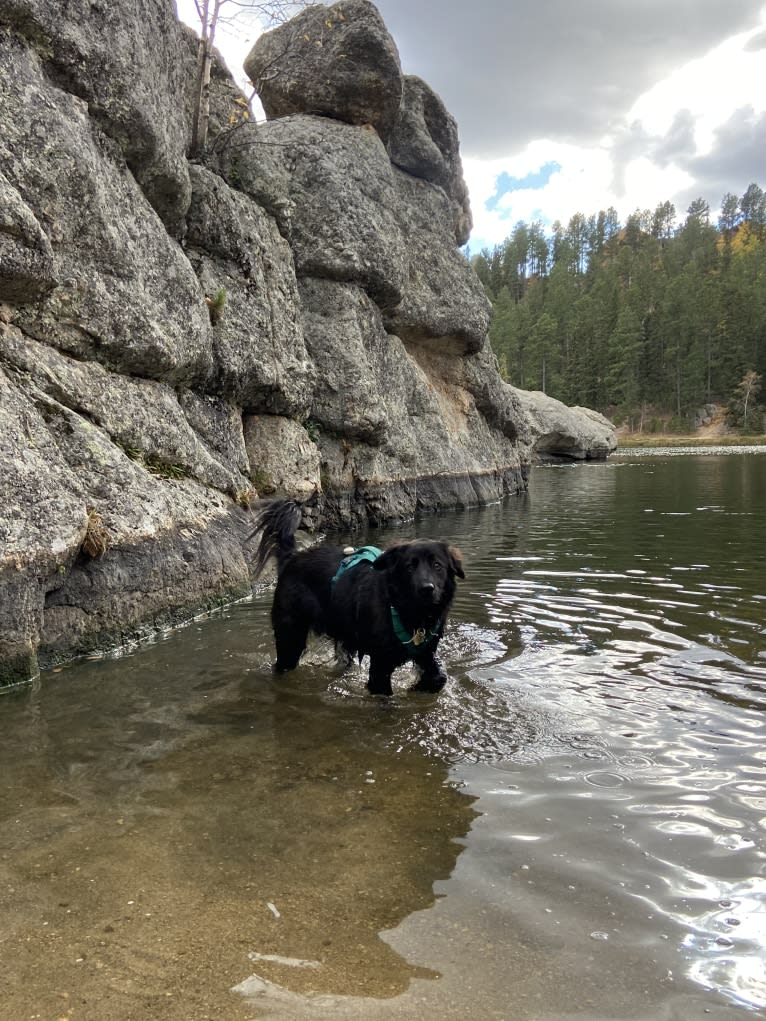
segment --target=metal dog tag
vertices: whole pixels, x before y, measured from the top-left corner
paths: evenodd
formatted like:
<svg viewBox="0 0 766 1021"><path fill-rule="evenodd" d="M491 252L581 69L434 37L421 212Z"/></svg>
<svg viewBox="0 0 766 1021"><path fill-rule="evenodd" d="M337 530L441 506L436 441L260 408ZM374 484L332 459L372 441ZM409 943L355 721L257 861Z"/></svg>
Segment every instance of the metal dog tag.
<svg viewBox="0 0 766 1021"><path fill-rule="evenodd" d="M412 640L414 645L419 646L425 640L426 634L425 629L419 628L414 632Z"/></svg>

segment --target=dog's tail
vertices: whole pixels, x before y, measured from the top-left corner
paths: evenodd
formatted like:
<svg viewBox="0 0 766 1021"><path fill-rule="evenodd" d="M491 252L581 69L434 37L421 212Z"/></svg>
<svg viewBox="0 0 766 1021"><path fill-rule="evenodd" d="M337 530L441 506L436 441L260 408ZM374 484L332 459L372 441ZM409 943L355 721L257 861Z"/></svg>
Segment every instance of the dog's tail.
<svg viewBox="0 0 766 1021"><path fill-rule="evenodd" d="M256 577L260 574L271 556L276 557L278 573L296 548L295 533L301 521L302 513L301 506L293 500L273 500L258 515L256 528L247 539L249 540L260 534L260 538L254 564L254 572Z"/></svg>

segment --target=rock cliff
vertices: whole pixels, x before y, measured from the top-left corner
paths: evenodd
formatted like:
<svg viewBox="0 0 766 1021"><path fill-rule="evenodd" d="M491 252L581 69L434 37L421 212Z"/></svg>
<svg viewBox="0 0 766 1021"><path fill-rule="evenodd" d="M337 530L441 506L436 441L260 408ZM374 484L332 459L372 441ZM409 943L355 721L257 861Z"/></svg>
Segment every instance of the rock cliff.
<svg viewBox="0 0 766 1021"><path fill-rule="evenodd" d="M258 127L247 117L247 103L220 63L213 67L210 142L202 158L189 159L197 39L176 20L172 0L135 0L130 5L78 0L55 6L39 0L0 1L0 684L32 676L40 666L127 642L251 591L251 500L274 493L314 497L315 519L346 527L493 500L523 488L532 435L517 393L500 380L487 340L490 306L461 250L471 224L454 120L424 81L401 73L397 49L372 3L356 0L311 9L258 41L246 64L270 119Z"/></svg>

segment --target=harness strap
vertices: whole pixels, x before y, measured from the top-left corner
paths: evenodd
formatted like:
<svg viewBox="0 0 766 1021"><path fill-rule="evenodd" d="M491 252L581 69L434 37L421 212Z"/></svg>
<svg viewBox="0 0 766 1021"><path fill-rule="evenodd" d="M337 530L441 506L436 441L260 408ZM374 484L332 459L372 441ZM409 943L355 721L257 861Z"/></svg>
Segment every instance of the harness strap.
<svg viewBox="0 0 766 1021"><path fill-rule="evenodd" d="M376 546L362 546L354 549L347 555L342 560L331 582L333 588L337 581L345 572L363 562L368 562L372 563L384 552Z"/></svg>

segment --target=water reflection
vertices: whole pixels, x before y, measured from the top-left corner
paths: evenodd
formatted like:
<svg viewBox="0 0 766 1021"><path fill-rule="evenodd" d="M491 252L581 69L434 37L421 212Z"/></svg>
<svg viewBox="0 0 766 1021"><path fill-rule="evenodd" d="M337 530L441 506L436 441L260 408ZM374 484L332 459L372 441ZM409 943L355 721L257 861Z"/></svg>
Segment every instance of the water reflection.
<svg viewBox="0 0 766 1021"><path fill-rule="evenodd" d="M626 862L615 872L615 857L631 859L631 880L617 879L618 884L652 906L652 919L666 919L690 978L744 1006L766 1007L763 971L763 914L766 909L764 769L752 765L761 755L766 680L762 605L766 588L764 519L743 509L739 498L763 500L765 478L759 465L746 465L745 484L737 485L743 462L711 459L693 472L678 470L656 478L659 467L628 463L606 466L601 473L619 481L614 498L597 513L593 542L574 526L574 542L560 544L539 504L549 513L557 496L574 505L554 474L540 476L531 500L540 500L523 549L514 556L514 575L501 579L488 598L520 622L527 652L504 671L504 679L533 688L592 731L588 756L601 759L605 769L575 772L570 761L556 779L568 787L560 812L572 821L573 799L592 800L595 785L600 805L611 798L621 804L613 819L614 833L629 836L630 854L614 847L602 867L616 879ZM604 531L614 523L606 570L599 565ZM641 746L640 771L630 759L625 735ZM721 903L737 904L742 916L720 917ZM645 888L663 891L656 899L637 891L636 876ZM620 499L623 480L632 504ZM562 834L560 848L568 847L572 834ZM647 568L629 567L638 558ZM661 515L661 530L651 523ZM582 521L590 528L591 512Z"/></svg>
<svg viewBox="0 0 766 1021"><path fill-rule="evenodd" d="M427 747L398 739L396 714L364 698L326 697L327 676L309 667L278 683L270 673L269 660L240 638L250 630L248 608L235 609L211 644L211 624L188 630L127 659L72 668L51 682L3 700L0 896L4 965L13 978L4 1002L8 1017L25 1017L31 1005L52 1013L65 995L105 1004L99 1018L127 1018L142 1004L163 1003L163 1017L175 1016L163 1002L182 993L178 984L184 958L196 974L209 974L214 1016L220 1016L220 996L251 964L260 979L302 993L390 997L402 992L415 977L431 981L439 972L408 964L378 934L434 903L433 883L450 875L474 815L470 800L448 779L447 764ZM185 997L178 1017L205 1007L205 997L195 1006ZM197 648L181 672L176 665L190 643ZM293 967L295 959L317 962L316 968Z"/></svg>
<svg viewBox="0 0 766 1021"><path fill-rule="evenodd" d="M0 929L10 1017L59 1016L80 997L81 1016L185 1018L506 1018L635 1018L640 1003L647 1019L707 1016L724 1019L766 1010L763 964L766 899L766 761L763 713L766 689L766 516L753 512L766 501L766 461L761 457L626 458L607 463L536 469L529 495L479 512L459 513L368 536L376 545L418 534L441 535L462 548L467 570L442 647L452 680L439 697L415 697L407 670L395 677L395 697L385 705L366 697L363 667L338 672L321 644L294 675L273 678L267 594L118 661L80 664L0 700Z"/></svg>

